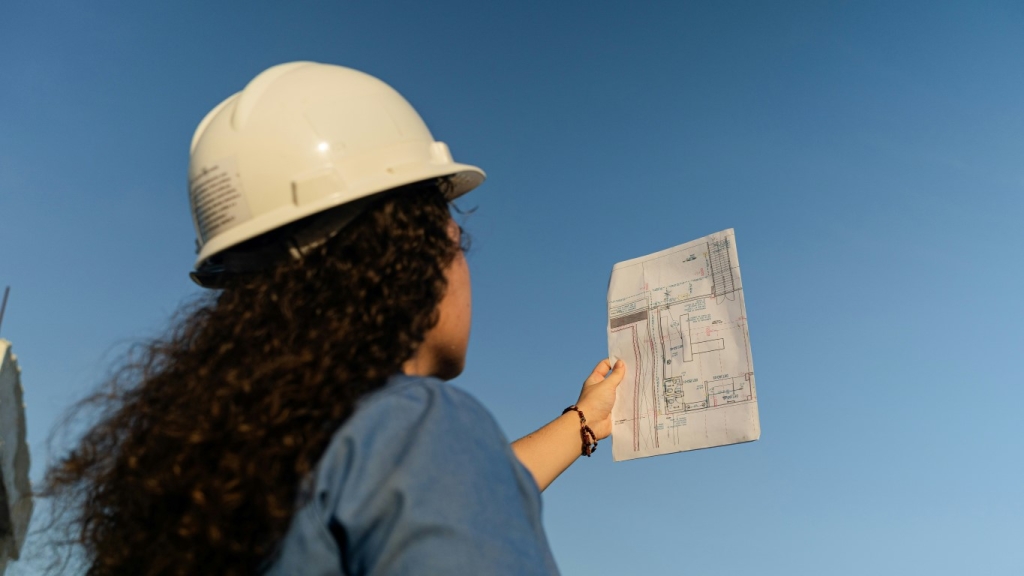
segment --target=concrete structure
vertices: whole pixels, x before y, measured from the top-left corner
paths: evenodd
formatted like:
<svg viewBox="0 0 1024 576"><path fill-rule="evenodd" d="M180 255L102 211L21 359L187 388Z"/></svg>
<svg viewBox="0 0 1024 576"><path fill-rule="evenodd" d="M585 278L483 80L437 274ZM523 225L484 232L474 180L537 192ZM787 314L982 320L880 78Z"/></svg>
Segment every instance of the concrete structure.
<svg viewBox="0 0 1024 576"><path fill-rule="evenodd" d="M18 559L33 509L32 493L28 475L30 466L29 449L26 440L26 423L20 372L16 357L11 351L11 343L0 338L0 480L0 568L0 575L4 574L8 561Z"/></svg>

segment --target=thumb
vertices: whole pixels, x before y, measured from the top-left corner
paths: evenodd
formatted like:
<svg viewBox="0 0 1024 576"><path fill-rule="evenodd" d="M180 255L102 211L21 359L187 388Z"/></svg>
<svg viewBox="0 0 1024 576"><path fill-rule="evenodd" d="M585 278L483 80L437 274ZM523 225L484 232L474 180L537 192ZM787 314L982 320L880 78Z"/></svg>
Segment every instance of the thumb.
<svg viewBox="0 0 1024 576"><path fill-rule="evenodd" d="M611 373L607 376L606 380L611 387L616 387L620 384L624 377L626 372L626 365L623 360L619 359L616 363Z"/></svg>

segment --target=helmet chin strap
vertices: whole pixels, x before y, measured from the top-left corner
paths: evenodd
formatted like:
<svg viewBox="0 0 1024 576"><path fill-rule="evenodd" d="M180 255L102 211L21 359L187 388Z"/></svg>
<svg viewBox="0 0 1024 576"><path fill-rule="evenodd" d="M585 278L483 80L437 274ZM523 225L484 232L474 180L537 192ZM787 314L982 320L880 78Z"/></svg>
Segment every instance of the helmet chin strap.
<svg viewBox="0 0 1024 576"><path fill-rule="evenodd" d="M300 260L313 250L323 245L338 234L341 230L366 210L369 205L384 198L388 195L384 193L360 199L310 217L287 238L287 251L293 259Z"/></svg>

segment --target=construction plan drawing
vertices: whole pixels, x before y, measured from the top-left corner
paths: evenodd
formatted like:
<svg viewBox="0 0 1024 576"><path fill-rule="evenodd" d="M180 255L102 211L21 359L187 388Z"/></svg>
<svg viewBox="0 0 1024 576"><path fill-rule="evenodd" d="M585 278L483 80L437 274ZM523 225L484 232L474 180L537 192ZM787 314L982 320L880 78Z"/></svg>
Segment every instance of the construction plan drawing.
<svg viewBox="0 0 1024 576"><path fill-rule="evenodd" d="M618 389L613 412L613 458L617 461L757 440L760 434L757 398L741 278L733 229L729 229L650 255L618 263L613 268L608 290L608 339L610 360L623 359L627 365L626 374Z"/></svg>

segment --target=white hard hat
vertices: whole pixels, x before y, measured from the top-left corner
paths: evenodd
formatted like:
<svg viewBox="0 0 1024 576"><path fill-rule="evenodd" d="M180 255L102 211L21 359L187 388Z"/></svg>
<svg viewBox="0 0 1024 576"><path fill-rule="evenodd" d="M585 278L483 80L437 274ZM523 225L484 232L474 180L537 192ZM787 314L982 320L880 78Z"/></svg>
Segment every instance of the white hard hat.
<svg viewBox="0 0 1024 576"><path fill-rule="evenodd" d="M419 115L401 95L376 77L345 67L307 62L295 62L274 66L258 75L240 92L223 101L201 121L192 139L189 172L190 203L197 236L196 272L192 276L199 284L210 285L196 276L216 275L210 268L210 259L233 247L298 220L343 205L359 205L359 200L381 192L421 181L444 179L450 200L478 186L486 176L480 168L454 162L446 145L435 140Z"/></svg>

